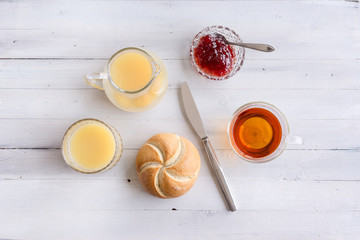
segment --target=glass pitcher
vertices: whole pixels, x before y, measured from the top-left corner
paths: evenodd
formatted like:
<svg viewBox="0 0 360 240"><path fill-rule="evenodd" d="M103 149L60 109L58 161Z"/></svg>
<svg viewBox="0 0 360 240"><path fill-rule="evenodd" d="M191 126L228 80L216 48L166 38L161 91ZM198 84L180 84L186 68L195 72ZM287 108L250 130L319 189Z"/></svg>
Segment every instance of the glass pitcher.
<svg viewBox="0 0 360 240"><path fill-rule="evenodd" d="M119 50L111 57L105 67L103 72L87 74L85 78L86 83L93 87L104 91L109 99L116 107L129 112L140 112L145 111L155 106L159 102L166 92L168 85L167 71L166 71L165 67L160 58L153 54L143 49L132 47ZM114 81L114 75L112 78L111 71L114 66L114 62L124 54L139 54L143 60L145 58L151 68L151 75L149 79L145 79L143 86L137 89L126 89L120 86L119 82ZM132 79L126 79L131 84ZM133 68L137 66L129 66Z"/></svg>

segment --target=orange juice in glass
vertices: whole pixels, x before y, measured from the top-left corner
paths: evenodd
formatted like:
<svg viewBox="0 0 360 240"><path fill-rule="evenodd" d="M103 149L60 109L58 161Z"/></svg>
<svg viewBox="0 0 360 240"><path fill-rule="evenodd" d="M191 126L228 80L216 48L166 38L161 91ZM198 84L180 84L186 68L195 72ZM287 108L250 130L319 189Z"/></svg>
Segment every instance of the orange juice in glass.
<svg viewBox="0 0 360 240"><path fill-rule="evenodd" d="M123 110L131 112L139 112L148 110L157 104L165 94L168 85L167 72L164 65L160 59L154 54L139 48L129 47L130 48L125 48L117 52L111 57L106 66L104 72L87 74L85 77L86 82L93 87L104 90L108 98L114 105Z"/></svg>
<svg viewBox="0 0 360 240"><path fill-rule="evenodd" d="M114 128L97 119L82 119L71 125L66 132L63 139L62 152L63 157L67 164L77 171L85 173L93 173L107 170L113 167L119 160L122 154L123 148L121 136Z"/></svg>

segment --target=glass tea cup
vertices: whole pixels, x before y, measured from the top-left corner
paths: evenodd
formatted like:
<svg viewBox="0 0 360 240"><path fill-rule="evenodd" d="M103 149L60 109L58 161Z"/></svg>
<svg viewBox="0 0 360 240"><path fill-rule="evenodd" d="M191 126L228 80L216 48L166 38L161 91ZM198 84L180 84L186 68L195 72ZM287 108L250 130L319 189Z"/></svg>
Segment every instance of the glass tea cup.
<svg viewBox="0 0 360 240"><path fill-rule="evenodd" d="M102 73L93 73L85 75L85 82L96 89L104 90L108 98L116 107L129 112L140 112L145 111L153 107L159 102L166 92L168 85L167 72L163 63L160 58L146 50L140 48L130 47L119 50L109 60ZM131 69L135 70L135 72L144 71L143 78L135 80L130 77L124 72L121 77L115 76L115 72L119 72L120 66L122 70ZM130 66L126 61L121 61L120 59L129 54L134 54L131 58L133 63L137 64L136 60L141 65L137 66L136 65ZM124 84L125 82L127 86L125 89ZM138 86L131 86L131 84L136 85Z"/></svg>
<svg viewBox="0 0 360 240"><path fill-rule="evenodd" d="M282 153L288 144L303 144L303 139L298 136L290 135L289 126L287 121L283 113L273 105L263 102L251 102L239 107L234 113L228 125L228 136L231 146L238 156L247 161L254 163L260 163L267 162L276 158Z"/></svg>

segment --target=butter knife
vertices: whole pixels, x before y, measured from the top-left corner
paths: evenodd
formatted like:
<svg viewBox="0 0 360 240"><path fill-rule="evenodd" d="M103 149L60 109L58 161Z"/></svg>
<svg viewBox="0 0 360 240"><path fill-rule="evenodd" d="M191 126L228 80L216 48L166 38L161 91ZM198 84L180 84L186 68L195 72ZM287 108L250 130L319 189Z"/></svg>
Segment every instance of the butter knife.
<svg viewBox="0 0 360 240"><path fill-rule="evenodd" d="M236 206L233 198L230 191L225 177L217 157L214 149L211 144L203 123L201 117L194 100L187 82L184 82L181 87L181 91L182 99L184 107L187 117L195 131L202 141L208 158L208 161L216 178L230 210L232 211L236 211Z"/></svg>

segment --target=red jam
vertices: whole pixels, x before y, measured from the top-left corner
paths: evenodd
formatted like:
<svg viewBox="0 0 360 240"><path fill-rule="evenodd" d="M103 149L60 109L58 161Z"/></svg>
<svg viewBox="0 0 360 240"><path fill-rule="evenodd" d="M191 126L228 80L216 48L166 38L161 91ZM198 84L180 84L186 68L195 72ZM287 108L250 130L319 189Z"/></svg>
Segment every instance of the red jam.
<svg viewBox="0 0 360 240"><path fill-rule="evenodd" d="M207 74L213 76L217 77L221 77L226 75L230 73L233 67L233 61L234 53L232 47L228 45L222 40L210 35L207 35L200 38L198 46L194 49L194 57L197 64L202 71Z"/></svg>

